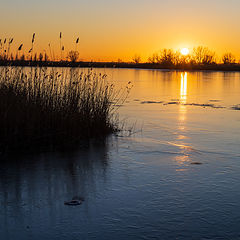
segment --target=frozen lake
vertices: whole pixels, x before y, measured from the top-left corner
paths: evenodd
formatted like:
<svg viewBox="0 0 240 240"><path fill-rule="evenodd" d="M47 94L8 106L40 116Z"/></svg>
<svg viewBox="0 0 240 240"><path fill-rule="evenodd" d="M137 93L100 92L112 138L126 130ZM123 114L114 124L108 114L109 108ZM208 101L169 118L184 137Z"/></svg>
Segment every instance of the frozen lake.
<svg viewBox="0 0 240 240"><path fill-rule="evenodd" d="M109 239L217 239L240 239L240 110L240 73L230 72L185 72L150 70L118 69L98 69L95 71L108 74L108 80L113 82L117 88L125 87L130 80L133 86L128 98L118 111L121 119L125 120L127 128L134 125L133 134L124 133L119 136L111 136L105 140L88 142L77 151L69 153L47 153L17 157L8 162L2 161L0 172L0 239L19 240L43 240L64 239L68 240ZM65 206L63 202L76 196L86 199L81 206Z"/></svg>

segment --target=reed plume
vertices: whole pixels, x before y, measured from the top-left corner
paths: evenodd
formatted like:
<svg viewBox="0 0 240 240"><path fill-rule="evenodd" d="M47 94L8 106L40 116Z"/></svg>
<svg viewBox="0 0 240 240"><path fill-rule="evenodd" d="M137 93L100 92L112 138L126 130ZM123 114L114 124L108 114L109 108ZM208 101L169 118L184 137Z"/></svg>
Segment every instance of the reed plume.
<svg viewBox="0 0 240 240"><path fill-rule="evenodd" d="M59 36L60 40L60 61L62 61L62 33L61 31Z"/></svg>
<svg viewBox="0 0 240 240"><path fill-rule="evenodd" d="M33 52L35 39L35 33L33 33L32 37L32 41L31 54L31 62L33 58Z"/></svg>
<svg viewBox="0 0 240 240"><path fill-rule="evenodd" d="M23 44L22 44L18 47L18 51L21 51Z"/></svg>
<svg viewBox="0 0 240 240"><path fill-rule="evenodd" d="M79 42L79 36L76 40L75 45L75 51L77 51L77 46Z"/></svg>

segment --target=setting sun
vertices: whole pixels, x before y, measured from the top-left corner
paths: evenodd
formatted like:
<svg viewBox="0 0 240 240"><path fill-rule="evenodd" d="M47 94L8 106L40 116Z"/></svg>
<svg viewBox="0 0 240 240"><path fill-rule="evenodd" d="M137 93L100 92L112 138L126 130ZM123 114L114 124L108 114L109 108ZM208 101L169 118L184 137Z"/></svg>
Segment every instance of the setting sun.
<svg viewBox="0 0 240 240"><path fill-rule="evenodd" d="M189 49L187 48L182 48L180 52L181 52L181 54L185 56L189 54Z"/></svg>

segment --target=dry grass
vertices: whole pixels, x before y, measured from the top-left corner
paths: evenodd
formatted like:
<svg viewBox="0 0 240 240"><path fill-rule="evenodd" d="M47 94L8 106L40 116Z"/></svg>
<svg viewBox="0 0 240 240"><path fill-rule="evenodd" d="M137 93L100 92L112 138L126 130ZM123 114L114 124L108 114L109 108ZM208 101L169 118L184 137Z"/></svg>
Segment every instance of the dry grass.
<svg viewBox="0 0 240 240"><path fill-rule="evenodd" d="M2 67L0 71L0 126L1 130L0 135L0 151L11 151L17 149L30 149L35 146L56 146L64 144L75 143L80 139L106 135L118 131L118 123L115 119L114 106L116 102L123 101L128 93L129 87L125 92L120 91L116 92L113 85L108 84L106 80L106 75L97 74L90 71L85 74L76 69L72 69L67 73L62 72L60 73L55 70L51 70L44 68L34 68L28 69L13 67Z"/></svg>

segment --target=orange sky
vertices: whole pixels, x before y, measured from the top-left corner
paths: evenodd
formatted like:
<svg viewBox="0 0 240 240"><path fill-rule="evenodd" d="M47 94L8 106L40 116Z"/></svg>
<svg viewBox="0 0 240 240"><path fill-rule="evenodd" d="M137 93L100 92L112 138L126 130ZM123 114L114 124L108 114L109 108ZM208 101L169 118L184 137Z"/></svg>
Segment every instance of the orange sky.
<svg viewBox="0 0 240 240"><path fill-rule="evenodd" d="M133 0L129 1L125 0L120 1L114 0L71 0L67 1L63 0L44 0L40 1L32 0L13 0L2 3L2 12L0 16L0 38L10 37L14 37L14 50L23 42L23 50L27 52L31 46L31 41L32 33L36 32L36 41L35 50L40 51L46 50L49 54L48 42L54 47L55 55L59 55L59 32L63 32L63 44L66 50L65 53L71 49L75 49L75 41L77 37L80 37L79 51L81 60L115 61L120 58L124 61L129 61L134 54L140 54L145 61L153 53L163 48L170 48L177 50L183 47L192 48L199 45L207 46L211 49L217 52L220 57L224 52L231 51L240 59L240 30L239 26L240 20L240 13L239 15L240 4L240 0L203 0L199 1L193 0L170 0L166 1L156 0Z"/></svg>

